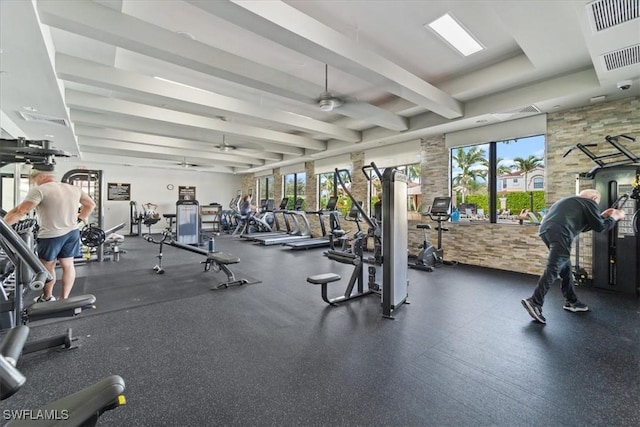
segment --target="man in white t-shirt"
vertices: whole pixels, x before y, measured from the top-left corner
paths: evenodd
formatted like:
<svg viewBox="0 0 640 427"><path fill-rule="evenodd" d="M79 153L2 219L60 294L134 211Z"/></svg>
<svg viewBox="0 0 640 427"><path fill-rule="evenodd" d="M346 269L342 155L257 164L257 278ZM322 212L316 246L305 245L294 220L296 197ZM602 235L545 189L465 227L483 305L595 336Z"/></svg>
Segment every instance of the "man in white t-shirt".
<svg viewBox="0 0 640 427"><path fill-rule="evenodd" d="M75 281L76 274L74 263L74 256L79 253L80 233L77 225L79 221L86 221L95 208L95 203L86 193L79 188L69 184L57 182L52 172L33 169L31 179L36 186L30 189L24 201L6 214L5 221L10 225L17 222L25 215L35 209L38 219L39 228L37 240L38 257L49 272L53 279L45 283L43 293L35 302L54 301L52 293L56 278L55 272L56 260L60 263L62 270L62 291L59 299L68 298Z"/></svg>

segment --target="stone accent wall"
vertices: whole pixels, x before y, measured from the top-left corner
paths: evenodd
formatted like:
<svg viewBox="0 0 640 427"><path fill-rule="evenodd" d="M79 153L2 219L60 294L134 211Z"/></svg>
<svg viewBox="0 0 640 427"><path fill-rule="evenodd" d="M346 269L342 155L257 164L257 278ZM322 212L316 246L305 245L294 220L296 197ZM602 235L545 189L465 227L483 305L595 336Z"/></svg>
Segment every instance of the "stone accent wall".
<svg viewBox="0 0 640 427"><path fill-rule="evenodd" d="M278 207L283 197L282 176L279 167L278 169L274 169L273 174L274 179L273 183L274 187L274 203L276 207Z"/></svg>
<svg viewBox="0 0 640 427"><path fill-rule="evenodd" d="M306 183L305 188L306 195L305 197L306 203L306 211L315 211L318 209L317 200L317 177L315 173L315 165L313 161L305 162ZM320 222L320 216L315 214L307 214L308 219L313 237L317 237L322 236L322 232ZM328 223L328 219L323 217L326 231L329 232Z"/></svg>
<svg viewBox="0 0 640 427"><path fill-rule="evenodd" d="M252 174L247 174L242 176L241 182L242 190L242 196L249 194L249 189L251 189L253 194L252 202L254 205L259 202L256 192L255 176Z"/></svg>
<svg viewBox="0 0 640 427"><path fill-rule="evenodd" d="M431 203L435 197L441 197L449 194L450 160L450 154L445 145L445 140L444 135L440 136L435 136L421 140L421 189L424 211Z"/></svg>
<svg viewBox="0 0 640 427"><path fill-rule="evenodd" d="M513 225L482 223L449 223L444 226L449 230L442 233L442 244L445 259L467 264L537 275L543 271L547 254L547 249L538 236L538 227L530 224L520 225ZM421 221L409 221L409 253L414 256L419 252L418 248L424 237L422 231L415 228ZM430 242L437 246L437 230L431 229L428 235ZM436 223L432 222L434 229Z"/></svg>
<svg viewBox="0 0 640 427"><path fill-rule="evenodd" d="M364 152L351 153L351 163L352 167L351 172L352 184L350 190L355 199L362 202L366 212L368 204L368 181L361 170L364 165Z"/></svg>

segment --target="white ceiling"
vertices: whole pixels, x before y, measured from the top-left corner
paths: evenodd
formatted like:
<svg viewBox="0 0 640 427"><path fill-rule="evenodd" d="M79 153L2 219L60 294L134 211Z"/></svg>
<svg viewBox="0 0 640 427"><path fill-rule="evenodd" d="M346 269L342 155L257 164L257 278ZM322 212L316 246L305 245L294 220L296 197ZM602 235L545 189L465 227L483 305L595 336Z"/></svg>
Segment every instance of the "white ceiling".
<svg viewBox="0 0 640 427"><path fill-rule="evenodd" d="M607 101L640 94L640 0L600 0L596 9L619 10L623 21L603 30L595 31L592 11L596 7L585 1L471 1L403 0L179 1L166 0L42 1L4 0L0 3L0 116L3 135L52 140L55 147L80 157L82 161L177 169L185 163L198 165L195 170L235 173L252 172L494 123L591 104L590 98L604 95ZM487 49L465 58L423 25L450 11ZM325 86L325 63L328 67L328 90L346 103L330 112L321 111L316 103ZM602 56L629 47L622 66L608 71ZM25 106L37 110L30 114L56 120L24 120ZM617 83L628 79L634 83L629 91L618 90ZM226 144L237 148L223 153L219 147Z"/></svg>

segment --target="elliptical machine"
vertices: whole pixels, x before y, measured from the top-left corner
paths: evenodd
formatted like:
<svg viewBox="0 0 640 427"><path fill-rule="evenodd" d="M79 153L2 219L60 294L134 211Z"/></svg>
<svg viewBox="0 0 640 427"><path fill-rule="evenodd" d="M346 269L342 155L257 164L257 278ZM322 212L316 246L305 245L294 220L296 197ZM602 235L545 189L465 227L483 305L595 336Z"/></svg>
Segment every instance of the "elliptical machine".
<svg viewBox="0 0 640 427"><path fill-rule="evenodd" d="M434 200L430 210L421 214L427 216L432 220L438 223L436 230L438 231L437 244L436 248L428 239L427 230L433 229L430 224L419 224L415 227L424 231L424 239L420 247L420 251L417 257L407 265L411 268L432 272L434 268L443 265L456 265L455 261L445 261L443 256L442 239L442 232L447 230L442 223L448 221L451 216L449 212L451 201L451 197L436 197Z"/></svg>

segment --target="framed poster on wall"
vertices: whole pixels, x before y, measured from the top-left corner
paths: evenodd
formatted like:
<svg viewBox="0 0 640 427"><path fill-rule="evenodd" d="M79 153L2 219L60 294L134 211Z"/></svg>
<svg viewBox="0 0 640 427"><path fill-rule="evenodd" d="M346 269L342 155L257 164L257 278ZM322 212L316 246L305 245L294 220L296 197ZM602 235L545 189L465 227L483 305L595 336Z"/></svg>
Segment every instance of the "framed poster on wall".
<svg viewBox="0 0 640 427"><path fill-rule="evenodd" d="M188 186L179 186L178 197L179 200L196 200L196 187Z"/></svg>
<svg viewBox="0 0 640 427"><path fill-rule="evenodd" d="M127 183L128 184L120 183L107 183L108 200L119 201L129 201L131 196L131 184Z"/></svg>

